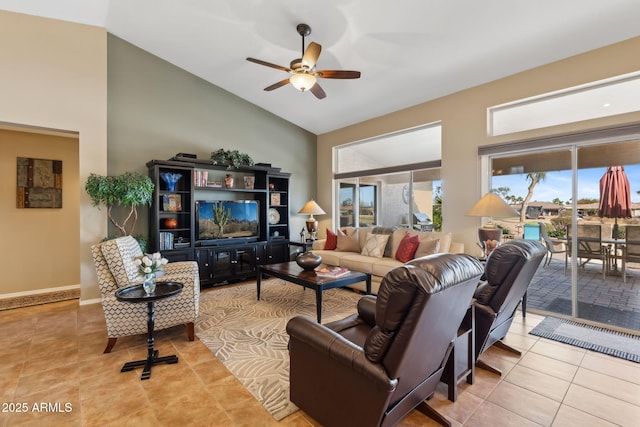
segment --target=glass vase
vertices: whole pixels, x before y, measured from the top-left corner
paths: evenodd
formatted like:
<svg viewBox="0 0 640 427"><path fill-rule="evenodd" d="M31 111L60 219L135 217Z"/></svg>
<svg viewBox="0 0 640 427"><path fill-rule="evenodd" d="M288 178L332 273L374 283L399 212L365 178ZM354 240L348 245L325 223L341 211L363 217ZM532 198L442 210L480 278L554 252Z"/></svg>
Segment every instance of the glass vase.
<svg viewBox="0 0 640 427"><path fill-rule="evenodd" d="M149 274L145 274L145 276L143 284L143 288L146 294L151 294L155 291L156 285L155 278L155 274L153 273L147 273Z"/></svg>

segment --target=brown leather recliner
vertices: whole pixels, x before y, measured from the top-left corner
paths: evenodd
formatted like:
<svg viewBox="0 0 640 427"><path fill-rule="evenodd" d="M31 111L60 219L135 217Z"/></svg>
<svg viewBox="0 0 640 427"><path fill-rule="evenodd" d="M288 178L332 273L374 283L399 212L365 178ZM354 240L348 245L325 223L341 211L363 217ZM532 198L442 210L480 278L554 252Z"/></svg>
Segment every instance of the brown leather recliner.
<svg viewBox="0 0 640 427"><path fill-rule="evenodd" d="M377 296L364 296L357 304L358 313L338 321L323 326L306 317L298 316L288 322L290 362L290 400L321 424L327 426L392 426L416 407L442 424L449 425L448 421L423 401L433 395L440 378L458 328L469 306L483 269L479 261L467 255L444 253L417 259L392 270L383 279Z"/></svg>
<svg viewBox="0 0 640 427"><path fill-rule="evenodd" d="M475 305L476 366L486 369L497 374L502 375L499 370L478 359L480 355L493 345L520 355L519 351L507 345L501 341L507 334L517 308L525 293L538 267L548 251L540 241L526 240L512 240L494 249L486 261L484 281L474 293Z"/></svg>

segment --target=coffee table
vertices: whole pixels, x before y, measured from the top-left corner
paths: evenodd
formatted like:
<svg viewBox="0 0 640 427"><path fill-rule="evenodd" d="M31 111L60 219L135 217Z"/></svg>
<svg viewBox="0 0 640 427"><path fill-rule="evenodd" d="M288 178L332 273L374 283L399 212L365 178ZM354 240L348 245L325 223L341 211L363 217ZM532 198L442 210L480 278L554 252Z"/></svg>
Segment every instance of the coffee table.
<svg viewBox="0 0 640 427"><path fill-rule="evenodd" d="M260 300L261 280L262 275L276 277L301 286L315 290L316 296L317 322L321 324L322 302L322 291L345 286L363 281L366 281L366 293L371 294L371 274L353 271L337 278L327 277L318 277L314 271L305 271L295 262L286 262L284 263L270 264L258 266L257 283L257 300Z"/></svg>
<svg viewBox="0 0 640 427"><path fill-rule="evenodd" d="M146 359L125 363L120 372L127 372L139 367L143 367L143 371L141 375L141 380L146 380L150 378L152 366L161 363L173 364L178 363L178 357L175 355L158 357L158 350L154 350L154 326L155 322L154 313L154 301L171 297L180 293L183 288L183 284L178 282L157 282L155 291L149 294L145 292L142 285L135 285L119 289L115 293L116 298L120 301L131 303L147 303L147 327L148 331L147 348L147 357Z"/></svg>

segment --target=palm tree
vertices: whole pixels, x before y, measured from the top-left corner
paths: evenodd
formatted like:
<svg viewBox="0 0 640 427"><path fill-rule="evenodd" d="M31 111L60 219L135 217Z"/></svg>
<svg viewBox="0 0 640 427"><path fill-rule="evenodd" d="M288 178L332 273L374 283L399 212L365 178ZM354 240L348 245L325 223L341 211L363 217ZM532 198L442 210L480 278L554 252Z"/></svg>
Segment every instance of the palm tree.
<svg viewBox="0 0 640 427"><path fill-rule="evenodd" d="M526 178L529 183L528 188L528 192L522 204L520 215L520 222L522 223L526 222L526 215L528 204L533 195L534 189L538 182L543 181L546 177L546 172L532 172L527 174Z"/></svg>

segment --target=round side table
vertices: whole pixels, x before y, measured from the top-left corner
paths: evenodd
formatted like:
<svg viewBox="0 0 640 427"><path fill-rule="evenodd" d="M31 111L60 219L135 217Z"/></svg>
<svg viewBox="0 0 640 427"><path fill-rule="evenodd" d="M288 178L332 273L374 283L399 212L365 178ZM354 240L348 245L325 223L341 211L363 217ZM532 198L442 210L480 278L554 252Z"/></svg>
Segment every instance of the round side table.
<svg viewBox="0 0 640 427"><path fill-rule="evenodd" d="M116 298L120 301L130 303L147 303L147 322L148 336L147 345L148 353L146 359L136 361L128 362L122 367L121 372L127 372L139 367L144 366L141 376L141 380L150 379L152 366L161 363L173 364L178 362L178 357L175 355L158 357L158 351L154 349L154 302L174 296L180 293L183 288L183 284L178 282L157 282L155 292L148 294L145 292L141 284L118 289L115 293Z"/></svg>

